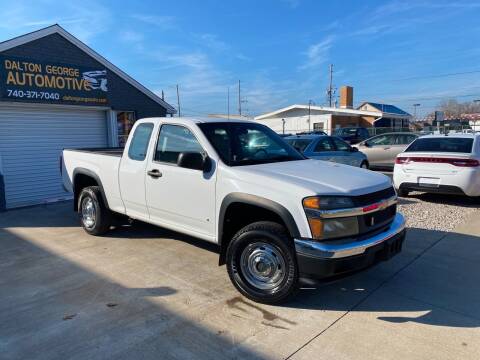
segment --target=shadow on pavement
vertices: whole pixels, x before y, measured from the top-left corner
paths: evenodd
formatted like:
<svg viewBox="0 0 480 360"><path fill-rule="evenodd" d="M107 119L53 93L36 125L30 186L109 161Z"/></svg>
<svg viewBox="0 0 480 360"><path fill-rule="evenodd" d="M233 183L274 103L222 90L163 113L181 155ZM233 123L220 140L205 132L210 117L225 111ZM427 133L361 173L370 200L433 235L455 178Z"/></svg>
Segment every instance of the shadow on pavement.
<svg viewBox="0 0 480 360"><path fill-rule="evenodd" d="M363 312L374 314L378 320L391 323L414 323L455 328L475 328L480 326L480 273L477 268L480 255L480 237L410 228L402 253L389 261L347 277L324 283L316 288L301 289L297 297L288 304L272 307L253 303L233 292L217 269L216 245L142 223L114 229L109 236L97 238L81 235L77 220L68 203L55 206L42 213L43 207L7 213L0 221L0 344L3 358L87 359L92 358L158 359L179 358L266 358L251 343L234 341L238 326L265 326L261 331L285 331L283 342L291 338L291 331L300 333L306 330L311 336L320 330L312 325L328 313L334 320L347 312ZM229 336L203 324L208 314L232 331ZM176 247L177 251L166 254L168 246ZM28 236L23 236L28 230L28 223L34 228ZM203 282L190 279L202 278L206 271L208 275ZM74 256L75 249L80 249L82 254ZM205 310L209 305L214 314ZM141 287L139 283L153 285ZM159 278L159 270L165 269Z"/></svg>
<svg viewBox="0 0 480 360"><path fill-rule="evenodd" d="M477 266L480 255L480 237L413 228L408 230L408 235L401 253L389 261L380 263L362 271L318 284L309 288L301 290L299 296L286 306L301 309L313 309L325 311L366 311L384 314L397 313L393 316L381 315L377 319L394 323L414 322L429 325L455 327L468 327L475 328L480 326L480 286L480 273ZM359 301L346 307L341 298L356 293ZM407 314L399 317L398 312Z"/></svg>
<svg viewBox="0 0 480 360"><path fill-rule="evenodd" d="M150 359L190 358L201 359L224 358L264 358L252 348L238 344L232 345L231 339L196 322L192 314L187 316L162 304L160 299L176 295L179 290L171 285L164 285L140 288L123 284L103 275L109 273L108 266L113 264L95 262L95 272L88 267L79 265L83 259L72 261L66 257L36 245L32 242L4 228L0 230L0 274L0 346L2 359L97 359L101 358ZM131 278L134 270L121 262L114 268L115 278ZM69 216L62 216L63 221L69 222ZM140 273L133 276L141 277L147 275ZM8 227L8 223L3 222L4 227ZM104 270L100 275L98 269Z"/></svg>

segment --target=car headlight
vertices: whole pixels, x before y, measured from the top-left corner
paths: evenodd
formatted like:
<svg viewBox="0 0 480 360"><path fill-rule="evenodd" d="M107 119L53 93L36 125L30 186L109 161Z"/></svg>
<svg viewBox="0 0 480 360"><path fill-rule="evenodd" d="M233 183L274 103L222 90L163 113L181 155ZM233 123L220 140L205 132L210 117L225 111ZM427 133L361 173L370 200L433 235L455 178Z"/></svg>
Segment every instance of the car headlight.
<svg viewBox="0 0 480 360"><path fill-rule="evenodd" d="M330 210L353 208L354 204L352 199L347 197L341 197L328 196L324 197L308 197L303 200L303 206L305 210L313 239L322 240L351 236L359 233L358 219L355 217L322 218L321 211Z"/></svg>
<svg viewBox="0 0 480 360"><path fill-rule="evenodd" d="M355 206L352 199L348 197L338 196L322 196L320 197L316 196L313 197L308 197L303 200L303 205L305 209L328 210L342 209L347 208L351 208Z"/></svg>

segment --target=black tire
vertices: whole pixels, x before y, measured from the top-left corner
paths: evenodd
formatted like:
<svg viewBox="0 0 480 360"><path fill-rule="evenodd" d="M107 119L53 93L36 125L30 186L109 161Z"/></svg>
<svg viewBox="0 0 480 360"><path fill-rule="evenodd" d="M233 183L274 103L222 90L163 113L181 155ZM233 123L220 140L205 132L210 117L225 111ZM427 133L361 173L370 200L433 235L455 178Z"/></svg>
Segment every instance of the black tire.
<svg viewBox="0 0 480 360"><path fill-rule="evenodd" d="M286 301L297 290L299 274L293 241L284 227L278 223L263 221L247 225L235 234L228 246L226 256L226 263L229 276L235 287L246 297L256 302L274 304ZM254 259L258 260L260 258L268 260L256 263L254 272L270 269L270 274L266 276L271 278L271 283L258 281L259 285L255 287L256 277L246 264L255 263Z"/></svg>
<svg viewBox="0 0 480 360"><path fill-rule="evenodd" d="M80 217L80 221L84 229L88 234L97 236L104 234L109 230L112 223L112 212L105 206L99 186L91 186L83 189L80 194L78 201L78 210ZM93 211L91 211L90 216L84 216L84 211L89 211L83 208L93 207ZM91 222L89 218L93 218L93 223Z"/></svg>
<svg viewBox="0 0 480 360"><path fill-rule="evenodd" d="M397 189L397 192L398 196L403 197L408 197L409 193L409 191L405 189L399 188L401 189Z"/></svg>
<svg viewBox="0 0 480 360"><path fill-rule="evenodd" d="M369 165L368 161L363 161L360 166L360 168L369 169Z"/></svg>

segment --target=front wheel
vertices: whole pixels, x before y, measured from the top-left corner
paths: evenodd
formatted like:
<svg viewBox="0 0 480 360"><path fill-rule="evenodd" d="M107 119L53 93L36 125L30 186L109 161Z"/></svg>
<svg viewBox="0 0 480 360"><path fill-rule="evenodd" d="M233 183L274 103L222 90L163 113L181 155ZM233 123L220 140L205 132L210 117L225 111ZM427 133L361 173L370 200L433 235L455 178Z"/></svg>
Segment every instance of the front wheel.
<svg viewBox="0 0 480 360"><path fill-rule="evenodd" d="M245 296L253 301L270 304L283 302L293 294L297 288L299 274L293 242L282 225L272 222L255 222L241 229L232 239L227 249L226 260L229 277L236 288Z"/></svg>
<svg viewBox="0 0 480 360"><path fill-rule="evenodd" d="M86 232L92 235L101 235L107 232L110 228L112 221L112 213L104 204L100 188L97 186L91 186L83 189L79 195L78 206L81 224Z"/></svg>

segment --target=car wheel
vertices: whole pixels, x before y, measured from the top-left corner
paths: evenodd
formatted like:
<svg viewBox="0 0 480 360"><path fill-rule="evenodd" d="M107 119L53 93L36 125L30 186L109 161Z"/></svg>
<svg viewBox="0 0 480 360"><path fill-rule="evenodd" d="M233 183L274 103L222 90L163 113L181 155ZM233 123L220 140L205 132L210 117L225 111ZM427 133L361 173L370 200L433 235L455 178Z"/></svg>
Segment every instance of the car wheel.
<svg viewBox="0 0 480 360"><path fill-rule="evenodd" d="M408 197L409 193L409 191L405 189L399 188L401 189L397 189L397 192L398 196L403 197Z"/></svg>
<svg viewBox="0 0 480 360"><path fill-rule="evenodd" d="M360 168L367 169L369 169L369 165L367 161L363 161L360 166Z"/></svg>
<svg viewBox="0 0 480 360"><path fill-rule="evenodd" d="M81 224L86 232L92 235L101 235L107 232L110 228L112 220L112 213L104 204L100 188L97 186L91 186L83 189L80 194L78 202L78 206Z"/></svg>
<svg viewBox="0 0 480 360"><path fill-rule="evenodd" d="M227 270L230 278L235 287L245 296L253 301L270 304L279 303L288 299L297 289L299 274L293 242L286 230L282 225L272 222L257 222L246 226L236 233L229 244L226 255Z"/></svg>

